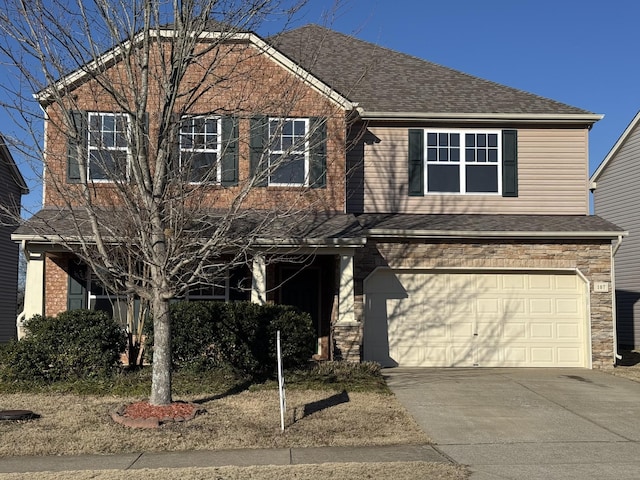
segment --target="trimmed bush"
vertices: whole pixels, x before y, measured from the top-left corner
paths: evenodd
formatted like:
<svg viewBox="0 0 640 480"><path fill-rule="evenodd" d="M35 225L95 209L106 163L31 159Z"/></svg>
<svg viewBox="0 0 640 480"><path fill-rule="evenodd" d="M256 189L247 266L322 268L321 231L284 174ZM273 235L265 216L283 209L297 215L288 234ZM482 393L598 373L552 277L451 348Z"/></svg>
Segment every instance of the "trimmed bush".
<svg viewBox="0 0 640 480"><path fill-rule="evenodd" d="M119 367L120 356L126 346L126 334L104 311L76 310L62 313L56 317L35 316L24 323L28 334L24 339L10 343L4 353L4 375L11 379L27 381L55 381L102 377L112 375Z"/></svg>
<svg viewBox="0 0 640 480"><path fill-rule="evenodd" d="M214 367L228 367L241 374L256 377L265 377L274 374L276 370L276 332L280 329L284 368L291 369L306 365L315 351L315 335L310 316L289 306L279 305L259 305L248 302L177 302L171 305L172 331L172 355L174 368L192 368L199 370ZM148 347L153 341L152 322L148 322L149 328L147 339Z"/></svg>
<svg viewBox="0 0 640 480"><path fill-rule="evenodd" d="M170 304L170 312L172 324L172 362L175 369L188 368L199 371L216 365L215 354L212 349L212 341L216 333L215 325L216 319L220 317L220 310L224 304L217 302L181 301ZM145 323L147 361L152 361L152 352L153 338L153 322L150 320Z"/></svg>
<svg viewBox="0 0 640 480"><path fill-rule="evenodd" d="M283 365L286 369L298 368L307 364L315 350L315 336L311 316L292 307L284 305L259 305L247 302L234 302L225 304L223 315L216 324L215 350L227 364L241 373L257 377L266 377L274 374L276 370L276 332L280 329L283 360Z"/></svg>

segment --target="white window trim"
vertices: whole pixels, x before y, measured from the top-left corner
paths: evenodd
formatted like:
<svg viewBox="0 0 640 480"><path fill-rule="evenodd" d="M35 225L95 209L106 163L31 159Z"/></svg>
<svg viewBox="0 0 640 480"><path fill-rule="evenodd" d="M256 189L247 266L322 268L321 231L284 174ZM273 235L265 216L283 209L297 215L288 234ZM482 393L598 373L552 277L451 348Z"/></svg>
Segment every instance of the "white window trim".
<svg viewBox="0 0 640 480"><path fill-rule="evenodd" d="M219 278L215 280L216 286L224 280L224 295L194 295L189 292L189 289L185 294L184 299L188 301L221 301L228 302L230 294L229 276L227 272L223 278Z"/></svg>
<svg viewBox="0 0 640 480"><path fill-rule="evenodd" d="M269 133L268 138L269 145L271 145L273 137L271 130L271 122L277 121L280 125L280 129L283 123L289 121L305 121L304 147L304 151L291 149L287 150L273 150L269 147L268 154L268 186L281 187L293 187L308 186L309 182L309 170L310 166L309 151L309 118L291 117L269 117L268 124ZM304 181L301 183L277 183L271 181L271 164L270 160L272 154L279 155L291 155L304 154ZM282 135L281 130L279 134Z"/></svg>
<svg viewBox="0 0 640 480"><path fill-rule="evenodd" d="M215 183L220 184L222 180L220 164L222 127L222 117L215 115L186 115L181 117L180 121L179 142L180 159L179 160L181 170L182 168L182 156L183 152L202 153L216 153L216 164ZM182 122L185 120L196 119L198 118L209 119L213 119L217 121L217 140L215 149L183 148L182 143L183 138L182 131ZM196 185L206 183L212 183L210 180L208 181L189 181L189 184L193 184Z"/></svg>
<svg viewBox="0 0 640 480"><path fill-rule="evenodd" d="M113 319L121 325L126 325L127 321L127 299L126 295L118 295L109 293L107 289L103 287L105 293L99 294L92 290L93 281L98 278L87 265L87 272L88 272L86 285L87 303L87 309L95 311L98 300L107 300L111 305Z"/></svg>
<svg viewBox="0 0 640 480"><path fill-rule="evenodd" d="M502 130L498 129L458 129L436 128L424 129L424 176L423 181L425 195L441 195L490 196L502 196L502 167L503 163L502 152ZM497 163L484 163L484 165L497 165L497 192L466 192L466 165L483 165L483 163L478 163L466 162L465 151L465 134L497 134L497 147L498 159ZM444 162L428 161L428 133L447 133L449 134L456 133L460 135L460 162ZM459 166L460 180L460 192L441 192L428 190L428 165L446 165L452 165L456 164Z"/></svg>
<svg viewBox="0 0 640 480"><path fill-rule="evenodd" d="M132 155L130 142L131 136L131 120L130 115L122 112L87 112L87 149L86 172L86 177L88 182L97 183L115 183L114 179L92 179L90 175L91 157L91 152L103 150L112 151L126 151L127 162L126 167L126 180L128 181L130 177L130 173L131 155ZM128 140L126 148L115 147L99 148L92 147L91 142L91 137L92 133L91 126L91 118L94 116L101 116L99 117L111 116L116 117L121 116L127 118L127 134Z"/></svg>

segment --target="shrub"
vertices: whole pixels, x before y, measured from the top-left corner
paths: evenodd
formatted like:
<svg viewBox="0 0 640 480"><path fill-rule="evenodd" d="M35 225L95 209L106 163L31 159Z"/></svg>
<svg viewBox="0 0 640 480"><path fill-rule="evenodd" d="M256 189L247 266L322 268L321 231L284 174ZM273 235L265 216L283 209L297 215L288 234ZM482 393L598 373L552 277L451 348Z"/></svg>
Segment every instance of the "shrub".
<svg viewBox="0 0 640 480"><path fill-rule="evenodd" d="M315 335L310 316L291 307L280 305L260 305L248 302L177 302L171 305L172 325L172 355L174 367L200 370L213 367L229 367L239 374L257 377L264 377L276 372L276 331L280 329L284 368L297 368L306 364L314 352ZM153 340L152 327L150 321L146 345L151 345Z"/></svg>
<svg viewBox="0 0 640 480"><path fill-rule="evenodd" d="M93 377L109 376L117 370L121 354L126 347L126 337L124 331L103 311L75 310L62 313L56 317L35 316L24 323L28 334L24 339L10 343L4 354L4 374L11 379L22 380L50 381L71 380Z"/></svg>
<svg viewBox="0 0 640 480"><path fill-rule="evenodd" d="M314 350L315 335L310 316L292 307L283 305L259 305L246 302L234 302L226 304L222 317L217 323L217 335L215 339L215 348L223 360L238 372L256 377L264 377L274 374L276 370L276 332L280 329L283 360L283 366L288 369L303 366L310 360Z"/></svg>
<svg viewBox="0 0 640 480"><path fill-rule="evenodd" d="M215 358L212 349L212 342L215 337L215 322L219 315L222 304L218 302L193 302L179 301L171 304L170 311L172 326L172 362L174 368L190 368L199 371L215 365ZM147 347L153 346L153 328L152 321L145 322L146 342ZM152 348L147 348L148 360L151 361Z"/></svg>

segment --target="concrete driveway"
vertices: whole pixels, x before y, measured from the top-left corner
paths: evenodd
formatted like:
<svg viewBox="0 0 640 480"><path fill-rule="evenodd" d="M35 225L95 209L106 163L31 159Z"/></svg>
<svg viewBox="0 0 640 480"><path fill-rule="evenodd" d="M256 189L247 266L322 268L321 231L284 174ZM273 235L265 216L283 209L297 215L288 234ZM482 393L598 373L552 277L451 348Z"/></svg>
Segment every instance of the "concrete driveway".
<svg viewBox="0 0 640 480"><path fill-rule="evenodd" d="M436 444L437 449L457 462L472 467L472 480L521 479L640 479L640 384L597 371L582 369L457 369L393 368L382 371L388 384L397 397Z"/></svg>

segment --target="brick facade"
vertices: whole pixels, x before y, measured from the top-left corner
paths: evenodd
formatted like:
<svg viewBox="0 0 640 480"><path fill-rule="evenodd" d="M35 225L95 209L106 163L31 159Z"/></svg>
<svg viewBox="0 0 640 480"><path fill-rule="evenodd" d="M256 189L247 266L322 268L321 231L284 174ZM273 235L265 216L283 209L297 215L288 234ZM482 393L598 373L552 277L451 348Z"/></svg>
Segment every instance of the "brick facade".
<svg viewBox="0 0 640 480"><path fill-rule="evenodd" d="M189 107L189 114L233 115L239 118L239 182L237 186L223 188L212 186L197 196L198 205L209 205L213 208L227 208L238 196L249 177L250 118L255 115L267 115L277 117L327 117L326 165L327 169L326 188L275 187L255 188L250 191L243 203L244 208L272 209L295 205L299 209L310 208L323 211L343 211L345 202L346 117L344 111L323 95L252 46L244 45L222 46L207 53L190 67L181 84L185 92L192 88L201 89L200 96L193 94L197 101ZM47 143L45 190L44 205L60 207L82 204L81 187L77 184L67 183L67 130L63 113L57 103L47 107ZM123 110L93 81L88 81L75 89L68 103L69 109L93 112L117 112ZM163 105L156 102L163 97L161 84L152 82L149 87L149 103L147 107L149 126L149 158L154 158L160 126L159 120ZM92 190L94 205L114 206L123 205L116 189L110 183L93 183ZM123 66L119 62L104 74L114 82L121 82L126 76ZM216 66L215 73L204 73L201 67L209 61ZM135 92L124 84L123 92ZM159 73L157 79L165 78ZM183 107L177 104L176 111Z"/></svg>
<svg viewBox="0 0 640 480"><path fill-rule="evenodd" d="M73 258L71 254L52 254L50 253L46 255L45 266L45 291L44 314L48 316L55 316L67 310L68 268L70 259Z"/></svg>
<svg viewBox="0 0 640 480"><path fill-rule="evenodd" d="M479 269L486 268L523 269L575 269L589 281L592 289L589 293L592 363L594 368L610 368L614 362L614 331L612 307L612 292L600 293L593 290L594 282L611 282L611 243L605 240L581 241L549 241L541 242L521 240L501 240L409 241L369 241L366 247L357 251L354 264L356 315L360 327L350 327L348 332L340 331L335 335L336 351L350 353L345 359L359 359L362 342L362 325L364 320L363 289L363 280L378 267L404 268L408 269L459 268Z"/></svg>

